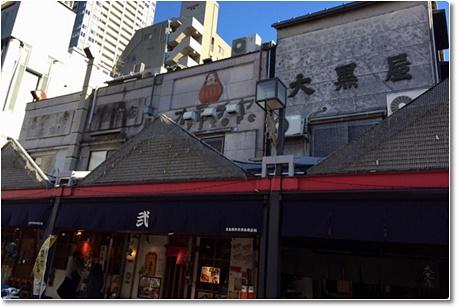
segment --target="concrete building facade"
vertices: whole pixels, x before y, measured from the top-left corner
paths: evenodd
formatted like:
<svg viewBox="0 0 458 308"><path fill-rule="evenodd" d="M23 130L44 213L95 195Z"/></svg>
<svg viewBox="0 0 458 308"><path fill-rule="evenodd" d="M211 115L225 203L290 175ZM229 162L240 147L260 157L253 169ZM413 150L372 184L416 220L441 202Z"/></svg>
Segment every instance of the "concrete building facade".
<svg viewBox="0 0 458 308"><path fill-rule="evenodd" d="M75 93L28 104L26 117L20 138L21 143L47 173L56 177L67 176L74 170L89 171L93 169L143 128L150 117L164 114L202 139L229 158L241 161L260 160L264 152L264 111L254 103L256 81L267 78L267 50L252 53L186 69L125 82L112 83L95 91L90 95L86 96Z"/></svg>
<svg viewBox="0 0 458 308"><path fill-rule="evenodd" d="M82 50L86 47L90 46L93 51L99 58L100 64L107 73L112 73L113 67L126 46L129 42L136 30L150 25L153 21L156 5L156 1L76 1L73 8L76 15L70 42L70 47L76 47Z"/></svg>
<svg viewBox="0 0 458 308"><path fill-rule="evenodd" d="M162 74L130 74L108 82L108 86L91 90L87 77L81 92L29 103L20 141L27 153L13 141L1 150L10 160L1 160L12 175L2 180L2 226L2 246L37 237L35 233L16 233L49 220L45 233L58 235L53 259L44 280L53 279L45 296L58 297L56 290L63 278L70 253L80 246L87 262L100 262L104 268L104 298L208 298L394 299L449 299L449 84L447 79L439 83L434 38L425 25L425 16L431 17L431 8L422 3L363 3L357 2L276 24L280 36L278 48L266 43L259 51ZM257 81L274 77L274 73L288 84L287 151L308 161L310 153L324 158L312 168L269 176L264 170L268 158L278 166L280 157L271 157L265 139L266 114L254 101ZM234 161L256 161L263 160L263 174L254 175ZM2 256L2 273L23 263ZM30 181L30 174L41 169L51 176L41 175L41 181ZM414 45L405 47L397 43L404 32L411 34L404 39ZM78 182L66 181L71 171L80 171ZM30 263L17 278L30 277ZM367 64L386 63L389 67L373 68ZM377 51L370 48L372 44L386 44ZM410 102L422 87L430 88ZM400 27L395 21L401 21L413 26ZM330 59L319 58L330 49ZM366 28L373 26L371 35L364 35ZM39 209L42 217L30 220ZM145 278L156 278L155 282L145 284ZM314 73L322 77L323 82L316 82ZM303 37L319 34L309 41Z"/></svg>
<svg viewBox="0 0 458 308"><path fill-rule="evenodd" d="M67 55L68 40L70 36L75 14L67 7L59 2L38 3L32 2L16 2L10 1L2 3L1 11L2 17L1 33L2 47L1 68L2 66L0 99L2 106L1 114L2 132L2 144L7 136L18 138L25 110L25 104L33 100L30 91L35 90L49 91L52 83L51 79L52 71L55 66L65 62ZM38 12L45 12L57 18L44 18L32 28L30 22L35 19Z"/></svg>
<svg viewBox="0 0 458 308"><path fill-rule="evenodd" d="M2 51L1 100L2 108L1 112L2 134L2 143L9 137L18 138L22 124L26 103L39 99L77 92L81 90L86 73L87 59L83 52L74 48L68 49L68 41L75 18L75 14L63 2L48 2L42 5L32 2L17 2L9 1L2 3ZM97 66L93 66L89 85L93 88L103 83L111 77L106 74ZM50 18L42 21L34 27L30 27L30 21L34 19L37 12L46 12L60 18ZM37 91L37 99L31 95L31 91Z"/></svg>
<svg viewBox="0 0 458 308"><path fill-rule="evenodd" d="M121 55L117 68L119 75L124 75L137 72L144 69L154 74L176 69L189 67L204 63L206 59L214 61L226 58L231 56L231 48L217 33L219 6L216 1L183 1L181 7L180 17L161 22L137 31Z"/></svg>
<svg viewBox="0 0 458 308"><path fill-rule="evenodd" d="M278 44L277 48L264 45L264 50L164 74L134 74L118 78L91 94L87 90L85 95L71 94L27 105L27 118L19 140L33 157L43 161L42 168L54 176L67 175L73 170L90 171L126 141L140 131L149 117L165 114L194 134L206 141L230 159L244 162L257 161L269 154L269 145L264 129L266 124L264 112L254 101L256 81L269 78L275 73L288 87L287 120L285 153L297 156L325 157L331 152L362 135L366 131L396 110L386 100L392 96L398 108L436 83L438 78L433 55L436 51L428 29L430 8L423 2L405 3L383 3L354 3L323 12L274 25L278 30ZM407 54L403 70L397 71L389 66L389 57ZM336 71L342 66L351 65L343 76ZM339 38L351 38L339 44L334 42ZM411 36L398 38L406 32ZM402 39L407 45L397 44ZM309 22L318 24L311 27Z"/></svg>
<svg viewBox="0 0 458 308"><path fill-rule="evenodd" d="M349 4L277 23L272 26L277 29L277 46L275 74L289 87L287 109L287 116L300 119L306 125L303 133L287 140L286 151L297 155L326 156L334 150L357 138L364 132L382 119L438 82L437 51L434 41L432 17L433 9L427 2L355 2Z"/></svg>

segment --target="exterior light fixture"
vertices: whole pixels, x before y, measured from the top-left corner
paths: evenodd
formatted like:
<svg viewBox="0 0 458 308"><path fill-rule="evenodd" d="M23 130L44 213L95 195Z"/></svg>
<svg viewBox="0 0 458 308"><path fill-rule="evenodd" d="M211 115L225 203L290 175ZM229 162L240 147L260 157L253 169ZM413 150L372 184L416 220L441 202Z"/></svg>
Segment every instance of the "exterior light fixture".
<svg viewBox="0 0 458 308"><path fill-rule="evenodd" d="M283 155L284 145L284 133L285 111L287 99L287 89L283 82L278 78L270 78L272 79L261 80L256 83L256 93L255 97L256 103L259 107L266 111L266 116L267 132L273 148L272 154L275 156ZM278 116L276 121L275 120L273 114L277 111ZM275 123L276 122L279 124L277 129ZM280 168L276 168L276 170L280 170Z"/></svg>
<svg viewBox="0 0 458 308"><path fill-rule="evenodd" d="M45 91L41 90L34 90L29 92L31 93L31 94L34 100L34 101L38 101L43 100L47 98Z"/></svg>
<svg viewBox="0 0 458 308"><path fill-rule="evenodd" d="M94 59L94 57L89 47L87 47L83 49L84 52L87 58L91 60L92 59Z"/></svg>
<svg viewBox="0 0 458 308"><path fill-rule="evenodd" d="M216 108L214 107L208 107L206 108L205 108L201 114L202 117L211 117L215 118L217 117Z"/></svg>
<svg viewBox="0 0 458 308"><path fill-rule="evenodd" d="M230 104L226 105L225 109L227 113L232 114L239 114L240 112L240 104L236 103L232 103L234 104Z"/></svg>
<svg viewBox="0 0 458 308"><path fill-rule="evenodd" d="M196 121L197 119L197 115L196 111L188 111L183 114L183 119L186 120Z"/></svg>
<svg viewBox="0 0 458 308"><path fill-rule="evenodd" d="M256 94L255 96L256 100L256 104L265 110L277 110L284 109L286 105L287 97L287 90L285 85L280 79L276 78L272 78L270 79L262 80L257 82L256 87Z"/></svg>

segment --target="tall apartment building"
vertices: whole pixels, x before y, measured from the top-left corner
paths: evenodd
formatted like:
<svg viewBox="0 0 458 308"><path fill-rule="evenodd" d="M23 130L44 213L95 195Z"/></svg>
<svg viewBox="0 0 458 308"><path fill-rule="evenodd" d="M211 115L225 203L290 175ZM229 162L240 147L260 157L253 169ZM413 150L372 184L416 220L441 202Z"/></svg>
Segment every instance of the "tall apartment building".
<svg viewBox="0 0 458 308"><path fill-rule="evenodd" d="M0 145L4 142L7 136L18 139L24 117L26 104L34 100L30 91L37 91L39 98L49 97L49 93L57 92L55 80L63 79L56 76L56 69L68 61L68 42L76 14L61 2L53 1L1 1L1 49L0 108ZM85 68L84 62L80 69L73 70L71 78L66 78L67 89L81 90L81 84L74 88L73 77L84 76Z"/></svg>
<svg viewBox="0 0 458 308"><path fill-rule="evenodd" d="M70 42L70 47L76 47L81 50L90 45L92 52L99 57L99 64L106 73L111 73L114 65L134 34L136 30L140 29L152 24L156 5L156 1L75 1L73 9L76 14L75 22Z"/></svg>
<svg viewBox="0 0 458 308"><path fill-rule="evenodd" d="M138 30L125 49L118 62L117 69L119 75L124 75L144 69L152 73L162 73L168 68L182 68L189 67L204 63L205 59L218 60L231 57L231 48L217 33L219 6L216 1L182 1L180 17L172 19Z"/></svg>

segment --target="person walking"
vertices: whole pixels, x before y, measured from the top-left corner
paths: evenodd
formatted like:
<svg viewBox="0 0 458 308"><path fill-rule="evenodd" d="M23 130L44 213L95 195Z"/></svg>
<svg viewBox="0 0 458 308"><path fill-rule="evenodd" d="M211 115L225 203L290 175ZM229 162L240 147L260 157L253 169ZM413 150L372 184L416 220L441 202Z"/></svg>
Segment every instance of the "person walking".
<svg viewBox="0 0 458 308"><path fill-rule="evenodd" d="M81 279L84 269L84 265L81 252L75 251L73 254L72 259L68 262L66 270L66 275L64 280L57 290L58 295L63 299L76 299L76 291Z"/></svg>
<svg viewBox="0 0 458 308"><path fill-rule="evenodd" d="M87 282L86 298L91 299L96 299L103 298L103 294L102 294L101 290L103 286L103 274L102 265L98 263L97 263L92 266L92 267L89 273L88 279Z"/></svg>

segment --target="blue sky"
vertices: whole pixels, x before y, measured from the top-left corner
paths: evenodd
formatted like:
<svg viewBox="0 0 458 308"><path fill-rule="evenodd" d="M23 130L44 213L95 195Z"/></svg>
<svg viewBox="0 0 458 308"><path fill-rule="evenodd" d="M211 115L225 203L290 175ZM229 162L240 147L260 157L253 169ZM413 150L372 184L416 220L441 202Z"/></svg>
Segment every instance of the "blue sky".
<svg viewBox="0 0 458 308"><path fill-rule="evenodd" d="M218 1L220 5L218 27L218 33L230 46L233 39L251 35L257 32L261 37L263 42L272 40L276 41L276 31L270 26L275 22L284 20L340 5L349 2L337 1ZM158 1L154 22L159 22L170 18L180 16L181 1ZM446 9L447 19L449 19L449 7L447 2L443 1L439 1L439 8Z"/></svg>

